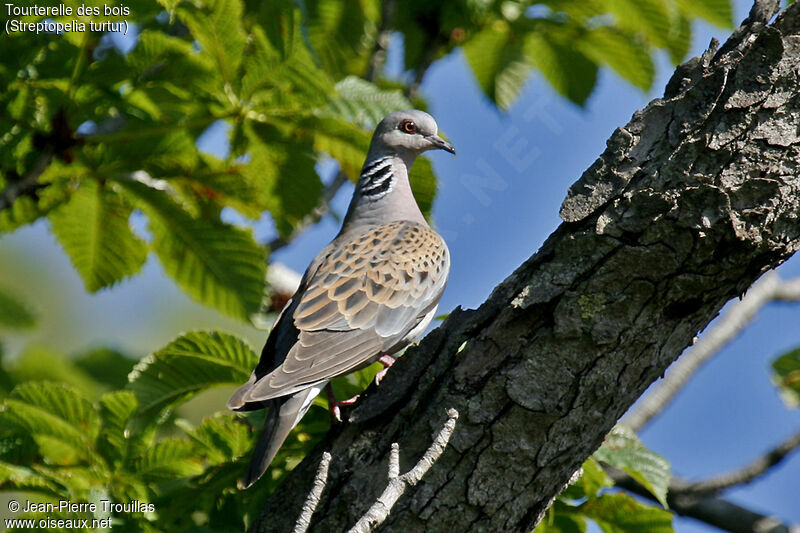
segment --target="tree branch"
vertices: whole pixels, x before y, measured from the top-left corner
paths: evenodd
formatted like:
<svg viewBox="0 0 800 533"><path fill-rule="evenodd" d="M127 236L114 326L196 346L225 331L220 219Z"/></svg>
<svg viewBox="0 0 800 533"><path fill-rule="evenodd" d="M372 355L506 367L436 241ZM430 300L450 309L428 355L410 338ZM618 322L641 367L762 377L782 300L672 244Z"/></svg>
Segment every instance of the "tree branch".
<svg viewBox="0 0 800 533"><path fill-rule="evenodd" d="M326 483L331 456L327 451L322 456L314 482L313 487L303 505L302 512L296 523L293 533L305 533L308 529L313 514L318 504Z"/></svg>
<svg viewBox="0 0 800 533"><path fill-rule="evenodd" d="M649 384L656 380L731 299L740 295L765 272L781 264L800 248L800 89L795 76L800 67L800 3L793 3L771 25L749 24L721 49L687 65L666 98L653 101L610 137L606 150L571 189L560 210L564 221L533 256L497 287L479 310L453 311L443 325L400 358L378 388L370 387L344 423L335 427L269 498L252 531L291 531L323 450L337 459L330 466L327 487L311 522L314 533L341 532L361 517L385 488L380 478L393 442L401 442L409 455L422 455L441 409L453 406L461 415L449 445L424 478L399 499L381 528L408 532L501 531L529 533L539 521L548 504Z"/></svg>
<svg viewBox="0 0 800 533"><path fill-rule="evenodd" d="M755 512L723 499L711 496L705 496L690 492L684 492L687 483L678 479L674 479L670 484L667 499L670 510L681 516L692 518L722 530L734 533L800 533L800 526L784 524L772 517ZM656 498L643 486L623 471L607 466L606 471L617 486L653 502L658 503Z"/></svg>
<svg viewBox="0 0 800 533"><path fill-rule="evenodd" d="M710 331L702 335L697 343L691 348L673 365L664 379L630 412L624 417L621 423L637 431L643 427L664 409L695 372L707 361L718 353L720 349L737 336L764 306L774 300L791 301L800 300L800 278L783 282L775 272L769 272L750 288L740 301L733 303L728 311L714 326Z"/></svg>
<svg viewBox="0 0 800 533"><path fill-rule="evenodd" d="M792 452L800 446L800 430L797 433L748 465L738 470L710 479L698 482L687 483L679 489L682 494L692 493L708 495L715 494L732 487L749 483L766 473L782 461Z"/></svg>

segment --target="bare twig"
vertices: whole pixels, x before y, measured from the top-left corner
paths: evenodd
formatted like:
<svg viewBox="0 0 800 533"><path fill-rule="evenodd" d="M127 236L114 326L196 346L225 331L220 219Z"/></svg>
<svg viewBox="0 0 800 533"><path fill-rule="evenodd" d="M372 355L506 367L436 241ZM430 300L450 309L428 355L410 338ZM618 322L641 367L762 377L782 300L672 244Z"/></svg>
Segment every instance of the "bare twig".
<svg viewBox="0 0 800 533"><path fill-rule="evenodd" d="M326 214L330 211L330 203L341 187L348 181L348 177L340 170L330 184L325 188L319 202L315 208L299 222L288 237L284 238L279 236L274 238L265 245L269 253L273 253L277 250L286 246L308 227L316 223Z"/></svg>
<svg viewBox="0 0 800 533"><path fill-rule="evenodd" d="M622 424L638 431L661 412L699 367L717 353L725 345L741 332L754 317L760 309L773 300L790 301L800 300L800 278L784 281L774 272L769 272L750 288L741 300L731 305L729 310L710 331L702 336L698 342L678 359L662 382L655 388L622 420Z"/></svg>
<svg viewBox="0 0 800 533"><path fill-rule="evenodd" d="M714 478L698 482L689 483L680 490L684 493L714 494L731 487L749 483L767 472L800 446L800 430L797 433L748 465L742 468Z"/></svg>
<svg viewBox="0 0 800 533"><path fill-rule="evenodd" d="M687 482L674 479L670 482L667 499L670 510L679 515L696 519L719 529L733 533L800 533L800 526L782 523L775 518L752 511L724 499L684 492ZM606 469L616 485L630 492L656 502L656 498L644 487L627 474L612 467Z"/></svg>
<svg viewBox="0 0 800 533"><path fill-rule="evenodd" d="M389 460L389 483L381 495L370 508L347 533L369 533L386 520L392 508L408 486L415 486L439 458L444 451L455 428L458 413L455 409L451 408L447 411L448 419L431 445L414 467L403 475L399 475L399 446L396 442L392 444Z"/></svg>
<svg viewBox="0 0 800 533"><path fill-rule="evenodd" d="M300 515L294 527L293 533L305 533L310 525L311 518L319 502L322 492L326 485L331 456L329 452L324 452L311 490L308 495L305 501Z"/></svg>

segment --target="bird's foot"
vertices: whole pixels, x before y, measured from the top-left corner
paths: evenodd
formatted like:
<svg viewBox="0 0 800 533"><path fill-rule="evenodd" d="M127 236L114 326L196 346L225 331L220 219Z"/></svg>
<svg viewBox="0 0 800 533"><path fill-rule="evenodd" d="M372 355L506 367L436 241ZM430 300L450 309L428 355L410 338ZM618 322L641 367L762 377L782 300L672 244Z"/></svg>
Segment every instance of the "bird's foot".
<svg viewBox="0 0 800 533"><path fill-rule="evenodd" d="M332 417L336 419L338 422L342 422L341 411L341 406L351 406L355 404L359 397L359 394L348 399L340 401L336 399L330 384L327 384L325 388L326 395L328 400L329 407Z"/></svg>
<svg viewBox="0 0 800 533"><path fill-rule="evenodd" d="M377 373L375 377L375 383L377 387L383 379L391 366L396 362L396 359L388 355L384 354L377 360L385 367Z"/></svg>

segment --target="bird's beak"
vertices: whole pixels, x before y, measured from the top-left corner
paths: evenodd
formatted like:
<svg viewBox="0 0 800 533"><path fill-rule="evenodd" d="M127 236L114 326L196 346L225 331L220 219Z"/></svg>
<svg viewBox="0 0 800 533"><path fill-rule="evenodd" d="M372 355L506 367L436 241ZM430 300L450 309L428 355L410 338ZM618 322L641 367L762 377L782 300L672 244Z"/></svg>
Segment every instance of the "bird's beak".
<svg viewBox="0 0 800 533"><path fill-rule="evenodd" d="M437 135L431 135L424 137L431 143L431 147L435 149L442 149L453 154L457 153L456 152L455 148L449 143Z"/></svg>

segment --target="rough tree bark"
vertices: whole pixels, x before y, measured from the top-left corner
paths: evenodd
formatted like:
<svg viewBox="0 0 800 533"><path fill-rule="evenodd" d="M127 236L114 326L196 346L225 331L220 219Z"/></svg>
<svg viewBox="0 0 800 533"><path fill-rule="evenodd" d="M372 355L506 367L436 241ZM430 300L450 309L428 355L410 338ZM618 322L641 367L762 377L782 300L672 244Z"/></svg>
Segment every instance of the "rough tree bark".
<svg viewBox="0 0 800 533"><path fill-rule="evenodd" d="M410 532L531 531L548 504L623 413L712 320L727 301L742 294L763 272L782 263L800 247L800 2L791 6L769 25L778 2L759 2L741 28L717 51L715 42L705 54L679 67L661 99L654 100L608 139L607 149L570 190L561 210L564 222L535 254L504 281L478 310L455 310L443 325L401 358L376 391L371 389L351 413L350 422L335 428L268 501L253 531L291 531L312 481L323 450L333 455L327 485L312 522L313 532L340 532L352 526L383 490L391 442L400 442L402 470L422 454L446 419L447 407L462 413L448 448L424 479L401 498L381 530Z"/></svg>

